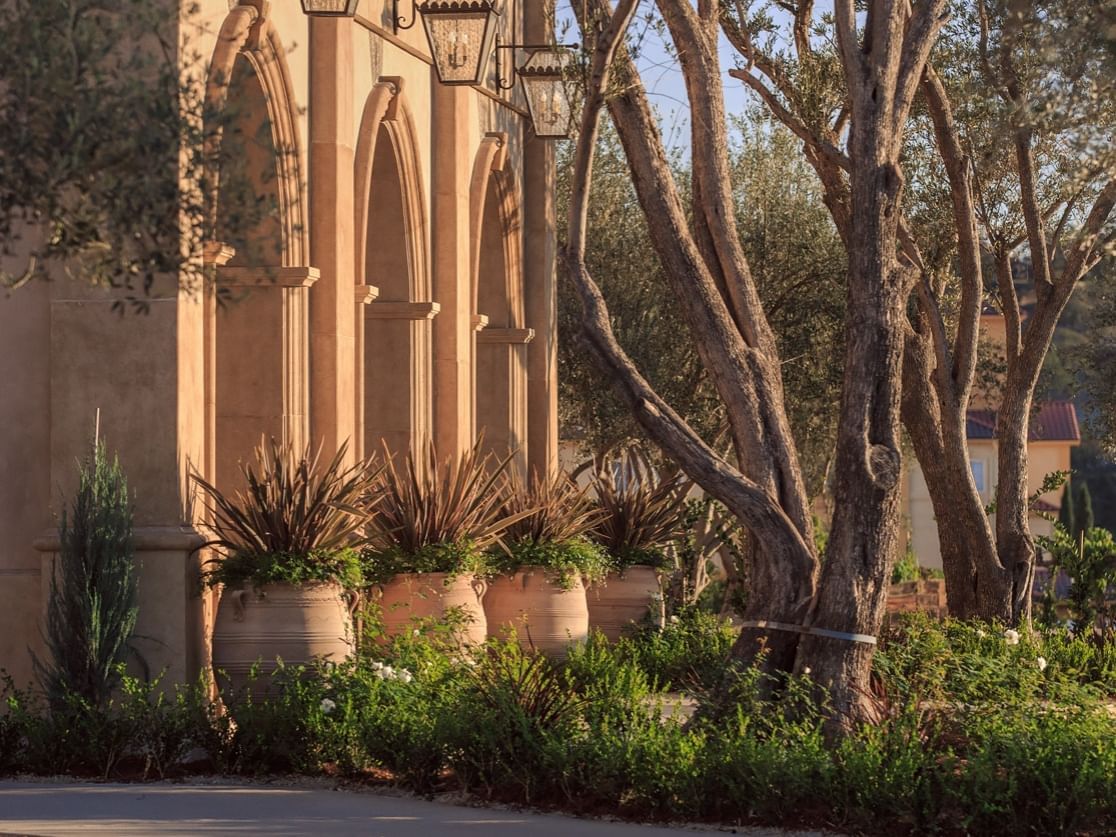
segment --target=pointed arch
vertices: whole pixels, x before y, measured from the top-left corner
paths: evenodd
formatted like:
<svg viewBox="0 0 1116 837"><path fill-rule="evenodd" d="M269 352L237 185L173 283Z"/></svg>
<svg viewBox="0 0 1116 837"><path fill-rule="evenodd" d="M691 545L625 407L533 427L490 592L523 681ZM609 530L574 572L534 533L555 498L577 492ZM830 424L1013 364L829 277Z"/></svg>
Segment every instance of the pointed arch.
<svg viewBox="0 0 1116 837"><path fill-rule="evenodd" d="M238 59L246 60L254 72L264 94L275 157L282 259L282 266L307 266L309 257L306 182L303 176L303 153L298 124L298 109L284 46L270 20L261 12L262 5L242 3L229 11L219 31L206 80L206 104L211 113L221 113L226 106ZM220 172L213 171L210 178L212 185L211 207L215 217L219 200ZM209 133L208 142L219 146L223 133L220 124Z"/></svg>
<svg viewBox="0 0 1116 837"><path fill-rule="evenodd" d="M432 382L432 319L439 307L430 300L427 217L415 122L405 96L402 78L382 76L371 90L363 108L354 163L354 213L357 310L356 341L358 449L365 454L377 451L384 442L393 453L416 449L431 432L433 403Z"/></svg>
<svg viewBox="0 0 1116 837"><path fill-rule="evenodd" d="M209 225L216 240L207 243L207 263L216 270L216 287L207 287L203 322L207 477L224 490L240 484L237 460L249 459L262 433L302 446L308 430L308 351L307 347L308 289L318 275L309 265L307 204L296 100L283 44L267 15L265 2L244 2L230 10L220 28L206 79L207 141ZM234 196L241 187L249 191L251 200L266 200L275 210L257 218L245 213ZM217 290L226 296L227 304L217 305ZM235 184L226 174L237 171ZM228 166L223 184L221 166Z"/></svg>
<svg viewBox="0 0 1116 837"><path fill-rule="evenodd" d="M474 162L470 196L472 279L471 297L474 321L487 323L477 334L474 355L474 381L476 428L484 434L486 447L497 456L513 455L513 461L522 473L526 470L527 455L526 344L533 338L533 331L524 327L523 271L521 250L522 226L515 180L507 165L507 135L490 132L482 142Z"/></svg>

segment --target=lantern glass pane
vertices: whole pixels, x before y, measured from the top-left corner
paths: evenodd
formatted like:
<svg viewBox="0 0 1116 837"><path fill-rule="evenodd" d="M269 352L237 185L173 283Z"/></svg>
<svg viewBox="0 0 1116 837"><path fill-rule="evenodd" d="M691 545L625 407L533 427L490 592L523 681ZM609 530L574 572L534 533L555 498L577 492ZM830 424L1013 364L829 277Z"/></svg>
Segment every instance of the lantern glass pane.
<svg viewBox="0 0 1116 837"><path fill-rule="evenodd" d="M560 75L546 76L521 76L521 78L536 136L563 138L569 135L572 116L570 98L567 92L564 79Z"/></svg>
<svg viewBox="0 0 1116 837"><path fill-rule="evenodd" d="M313 16L342 16L353 17L356 13L359 0L302 0L303 10L305 14Z"/></svg>
<svg viewBox="0 0 1116 837"><path fill-rule="evenodd" d="M422 17L440 81L445 84L479 84L483 82L495 32L495 13L486 9L462 12L435 12L424 9Z"/></svg>

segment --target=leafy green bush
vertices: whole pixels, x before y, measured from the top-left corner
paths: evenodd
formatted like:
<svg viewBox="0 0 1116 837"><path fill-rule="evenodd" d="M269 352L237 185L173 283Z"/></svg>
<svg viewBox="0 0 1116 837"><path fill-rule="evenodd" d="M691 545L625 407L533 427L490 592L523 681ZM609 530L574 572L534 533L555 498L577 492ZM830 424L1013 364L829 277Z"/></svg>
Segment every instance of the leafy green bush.
<svg viewBox="0 0 1116 837"><path fill-rule="evenodd" d="M490 561L495 572L510 575L526 567L539 567L547 570L547 577L563 589L570 589L579 578L591 582L603 579L610 566L609 560L599 546L583 538L577 538L561 542L537 542L526 540L511 542L500 552L493 552Z"/></svg>
<svg viewBox="0 0 1116 837"><path fill-rule="evenodd" d="M662 628L646 627L627 640L622 640L617 647L616 654L630 654L651 681L664 687L668 684L675 688L709 688L718 683L725 670L731 649L736 637L736 631L726 619L693 607L681 611L670 618Z"/></svg>
<svg viewBox="0 0 1116 837"><path fill-rule="evenodd" d="M611 645L596 635L558 664L502 641L462 653L434 623L365 651L352 663L280 670L266 701L235 701L235 718L209 702L204 682L163 697L159 687L123 677L120 695L101 708L79 701L61 710L9 687L0 721L0 770L107 776L176 774L187 751L201 747L217 772L253 775L292 771L390 782L423 793L454 788L488 799L599 814L602 809L632 818L818 827L859 834L972 834L991 835L1108 833L1116 827L1116 724L1087 668L1075 664L1095 642L1058 633L1017 635L989 625L933 621L919 615L897 620L882 642L868 702L873 717L836 742L825 734L825 712L809 675L788 678L773 692L757 668L715 670L711 660L725 661L732 629L696 611L656 636L650 631ZM699 715L687 722L663 710L663 670L683 670L683 655L716 648L705 672L727 690L732 710Z"/></svg>

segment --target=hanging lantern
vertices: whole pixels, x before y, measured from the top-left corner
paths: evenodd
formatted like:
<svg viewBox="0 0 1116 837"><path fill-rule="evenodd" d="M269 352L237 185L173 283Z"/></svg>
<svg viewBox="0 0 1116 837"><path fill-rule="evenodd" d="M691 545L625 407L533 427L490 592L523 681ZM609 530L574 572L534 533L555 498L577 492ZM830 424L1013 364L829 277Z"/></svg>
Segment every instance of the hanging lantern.
<svg viewBox="0 0 1116 837"><path fill-rule="evenodd" d="M566 75L573 56L567 48L556 47L536 50L518 71L524 90L535 134L541 138L568 138L571 132L573 115Z"/></svg>
<svg viewBox="0 0 1116 837"><path fill-rule="evenodd" d="M302 10L307 16L332 17L355 17L360 0L301 0Z"/></svg>
<svg viewBox="0 0 1116 837"><path fill-rule="evenodd" d="M496 8L496 0L427 0L418 5L440 83L451 85L474 85L483 83L497 30L499 12Z"/></svg>

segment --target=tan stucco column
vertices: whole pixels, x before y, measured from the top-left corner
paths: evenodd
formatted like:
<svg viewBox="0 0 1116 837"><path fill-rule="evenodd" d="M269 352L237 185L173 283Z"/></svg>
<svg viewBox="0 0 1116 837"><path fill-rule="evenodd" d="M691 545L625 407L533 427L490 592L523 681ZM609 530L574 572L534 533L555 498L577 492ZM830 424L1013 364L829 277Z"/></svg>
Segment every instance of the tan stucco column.
<svg viewBox="0 0 1116 837"><path fill-rule="evenodd" d="M554 195L555 167L552 142L531 137L525 141L523 167L525 325L535 331L535 338L527 345L528 466L542 475L558 468L557 355L556 230ZM524 4L524 36L528 43L545 43L553 34L550 29L554 4L552 0Z"/></svg>
<svg viewBox="0 0 1116 837"><path fill-rule="evenodd" d="M455 455L471 447L474 436L473 394L473 343L469 185L475 141L470 132L476 129L470 115L472 91L464 88L441 85L432 75L433 125L432 147L439 151L433 155L432 170L433 201L432 213L433 295L442 312L433 321L434 440L440 457Z"/></svg>
<svg viewBox="0 0 1116 837"><path fill-rule="evenodd" d="M356 427L355 356L354 330L355 324L353 209L354 138L352 21L345 19L310 17L309 171L311 263L320 270L320 278L310 292L310 427L312 444L324 443L325 456L330 456L342 443L349 441L351 458Z"/></svg>
<svg viewBox="0 0 1116 837"><path fill-rule="evenodd" d="M173 279L161 280L147 299L148 312L119 314L113 310L116 295L76 282L52 282L50 310L50 478L54 510L73 499L77 481L75 462L89 453L98 409L100 435L111 453L117 453L135 497L135 544L139 567L139 615L135 644L152 672L166 671L166 684L191 681L206 662L203 626L207 616L196 590L200 559L195 549L205 540L192 525L200 511L193 503L188 473L204 468L205 413L203 295L179 290ZM43 596L48 594L52 563L59 544L56 529L46 530L34 545L43 553Z"/></svg>
<svg viewBox="0 0 1116 837"><path fill-rule="evenodd" d="M527 433L528 467L542 474L558 468L557 369L557 318L555 212L553 194L554 155L550 142L531 137L525 144L524 163L524 272L526 325L534 331L535 337L527 346Z"/></svg>

